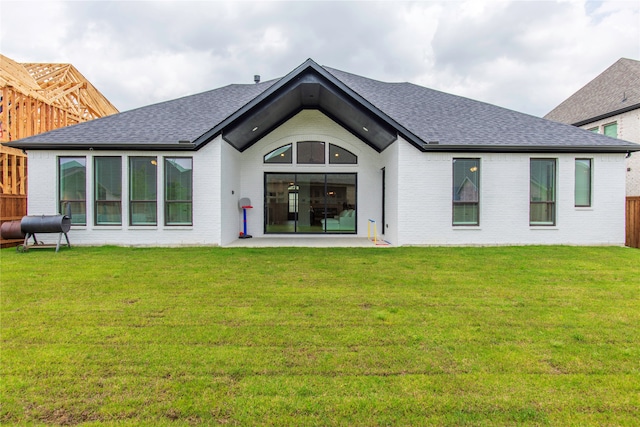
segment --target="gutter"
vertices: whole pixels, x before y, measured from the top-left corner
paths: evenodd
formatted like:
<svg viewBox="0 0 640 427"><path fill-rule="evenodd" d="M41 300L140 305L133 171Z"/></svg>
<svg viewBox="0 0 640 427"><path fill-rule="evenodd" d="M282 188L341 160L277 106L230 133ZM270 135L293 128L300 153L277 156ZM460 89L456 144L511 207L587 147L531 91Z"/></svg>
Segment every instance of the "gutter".
<svg viewBox="0 0 640 427"><path fill-rule="evenodd" d="M99 151L114 150L133 151L131 150L142 151L195 151L198 147L193 143L189 141L184 142L161 144L156 143L152 144L139 144L135 145L123 143L104 144L72 143L48 143L44 142L14 143L3 143L3 145L25 151L32 150L94 150Z"/></svg>
<svg viewBox="0 0 640 427"><path fill-rule="evenodd" d="M460 145L432 144L424 144L419 148L423 152L450 152L481 153L628 153L640 151L640 144L607 146L524 146L468 145Z"/></svg>

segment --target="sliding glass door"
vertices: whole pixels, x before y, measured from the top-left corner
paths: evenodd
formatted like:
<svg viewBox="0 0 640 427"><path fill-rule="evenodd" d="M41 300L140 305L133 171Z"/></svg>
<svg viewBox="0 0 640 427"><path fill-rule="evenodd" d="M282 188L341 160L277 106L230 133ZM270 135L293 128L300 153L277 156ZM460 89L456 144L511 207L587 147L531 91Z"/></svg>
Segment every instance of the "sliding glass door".
<svg viewBox="0 0 640 427"><path fill-rule="evenodd" d="M356 174L307 174L265 173L265 233L356 233L356 200L357 178Z"/></svg>

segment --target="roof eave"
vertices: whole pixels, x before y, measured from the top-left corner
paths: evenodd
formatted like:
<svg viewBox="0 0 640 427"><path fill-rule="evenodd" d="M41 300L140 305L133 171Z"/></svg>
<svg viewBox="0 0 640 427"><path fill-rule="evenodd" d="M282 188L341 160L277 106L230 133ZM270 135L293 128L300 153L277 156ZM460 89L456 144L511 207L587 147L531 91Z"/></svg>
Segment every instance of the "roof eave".
<svg viewBox="0 0 640 427"><path fill-rule="evenodd" d="M432 144L426 144L421 147L421 151L426 152L454 152L477 153L627 153L640 151L640 145L599 146L551 146L511 145L507 146L487 145L450 145L444 144L440 145Z"/></svg>
<svg viewBox="0 0 640 427"><path fill-rule="evenodd" d="M640 102L623 108L597 116L590 118L578 121L579 122L572 123L572 125L578 127L591 123L602 120L637 109L640 109Z"/></svg>
<svg viewBox="0 0 640 427"><path fill-rule="evenodd" d="M142 144L138 144L134 145L130 143L117 143L107 144L103 143L97 144L84 143L80 144L76 143L58 143L36 142L28 143L4 143L4 145L14 148L20 149L24 151L35 150L87 150L94 151L122 150L131 151L134 146L136 151L193 151L197 149L196 145L190 142L168 143Z"/></svg>

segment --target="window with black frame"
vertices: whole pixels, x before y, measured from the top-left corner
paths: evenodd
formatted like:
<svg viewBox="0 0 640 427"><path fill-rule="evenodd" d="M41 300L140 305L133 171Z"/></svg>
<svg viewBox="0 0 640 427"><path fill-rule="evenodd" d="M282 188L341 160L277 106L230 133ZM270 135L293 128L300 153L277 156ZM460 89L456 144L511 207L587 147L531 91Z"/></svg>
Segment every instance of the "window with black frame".
<svg viewBox="0 0 640 427"><path fill-rule="evenodd" d="M94 157L94 193L95 201L94 205L95 225L122 225L122 157Z"/></svg>
<svg viewBox="0 0 640 427"><path fill-rule="evenodd" d="M148 157L129 157L129 203L130 225L157 225L157 157Z"/></svg>
<svg viewBox="0 0 640 427"><path fill-rule="evenodd" d="M72 218L71 223L75 225L86 225L86 157L58 157L58 189L59 213L65 213L67 205L70 205Z"/></svg>
<svg viewBox="0 0 640 427"><path fill-rule="evenodd" d="M193 163L192 158L182 157L166 157L164 162L165 190L165 225L192 225L193 218L192 209L193 187L192 177Z"/></svg>
<svg viewBox="0 0 640 427"><path fill-rule="evenodd" d="M539 158L530 160L530 225L535 226L542 226L555 225L556 215L556 159Z"/></svg>
<svg viewBox="0 0 640 427"><path fill-rule="evenodd" d="M453 188L452 197L453 225L479 225L479 185L480 159L457 158L453 160Z"/></svg>
<svg viewBox="0 0 640 427"><path fill-rule="evenodd" d="M592 159L584 158L582 159L575 159L575 188L574 186L575 204L576 207L590 207L592 202L591 198L592 188Z"/></svg>

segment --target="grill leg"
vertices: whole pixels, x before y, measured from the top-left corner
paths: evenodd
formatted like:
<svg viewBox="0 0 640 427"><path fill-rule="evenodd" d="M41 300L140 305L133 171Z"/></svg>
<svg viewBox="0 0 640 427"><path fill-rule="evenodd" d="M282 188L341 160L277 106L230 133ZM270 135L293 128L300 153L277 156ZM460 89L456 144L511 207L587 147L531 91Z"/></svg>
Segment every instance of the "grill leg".
<svg viewBox="0 0 640 427"><path fill-rule="evenodd" d="M59 234L58 242L57 240L56 251L55 250L56 254L59 250L60 245L62 236L63 233L61 231Z"/></svg>

